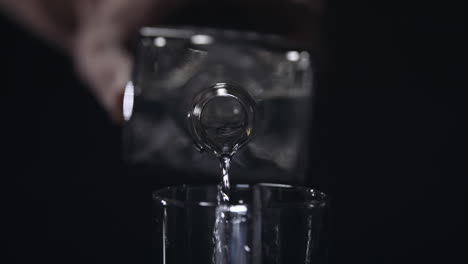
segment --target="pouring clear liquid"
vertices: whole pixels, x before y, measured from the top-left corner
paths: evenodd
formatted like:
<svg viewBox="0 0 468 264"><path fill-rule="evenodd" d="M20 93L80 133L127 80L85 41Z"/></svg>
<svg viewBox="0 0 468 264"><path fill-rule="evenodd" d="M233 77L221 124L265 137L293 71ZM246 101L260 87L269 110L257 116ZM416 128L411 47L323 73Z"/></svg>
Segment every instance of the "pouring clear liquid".
<svg viewBox="0 0 468 264"><path fill-rule="evenodd" d="M244 214L232 214L225 208L230 208L231 196L229 172L231 161L233 156L239 149L247 144L253 135L253 131L255 119L255 103L249 95L238 87L225 83L219 83L214 86L202 92L195 97L193 105L188 115L189 127L198 149L208 151L219 159L221 172L221 179L218 185L217 201L218 203L213 234L214 249L212 259L212 264L230 263L232 259L236 259L236 263L246 263L246 260L240 260L236 256L242 254L238 254L231 248L237 248L228 245L244 244L243 238L237 237L232 237L232 232L234 227L241 228L246 219ZM241 250L250 250L248 245L244 245Z"/></svg>
<svg viewBox="0 0 468 264"><path fill-rule="evenodd" d="M219 204L229 204L230 183L229 174L229 170L232 157L238 150L248 143L253 135L256 114L255 103L248 93L238 86L234 84L224 83L219 83L202 91L194 97L193 104L188 114L188 120L189 128L195 141L196 146L201 150L211 153L219 159L221 171L221 178L219 186Z"/></svg>

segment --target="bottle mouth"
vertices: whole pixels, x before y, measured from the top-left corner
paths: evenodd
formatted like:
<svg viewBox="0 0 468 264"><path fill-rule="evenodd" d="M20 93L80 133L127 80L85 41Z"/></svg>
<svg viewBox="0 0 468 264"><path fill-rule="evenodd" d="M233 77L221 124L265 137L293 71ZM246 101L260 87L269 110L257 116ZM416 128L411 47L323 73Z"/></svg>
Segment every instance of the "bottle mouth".
<svg viewBox="0 0 468 264"><path fill-rule="evenodd" d="M227 155L232 155L250 141L254 134L255 130L256 114L257 114L255 102L249 94L238 85L230 83L218 83L201 91L195 95L187 115L188 127L197 149L209 151L213 152L216 156Z"/></svg>

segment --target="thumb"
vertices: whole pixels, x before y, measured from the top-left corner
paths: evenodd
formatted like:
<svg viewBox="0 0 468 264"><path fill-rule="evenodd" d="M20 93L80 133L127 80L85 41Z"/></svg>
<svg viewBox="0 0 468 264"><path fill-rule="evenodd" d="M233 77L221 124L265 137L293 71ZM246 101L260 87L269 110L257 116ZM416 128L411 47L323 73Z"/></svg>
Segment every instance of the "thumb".
<svg viewBox="0 0 468 264"><path fill-rule="evenodd" d="M78 30L72 51L77 72L88 85L94 95L113 120L119 122L123 121L122 112L122 103L124 87L130 77L132 57L124 47L125 42L129 35L145 23L154 5L159 1L149 0L103 0L99 1L85 0L76 1L76 7L78 18ZM134 10L129 12L130 8Z"/></svg>
<svg viewBox="0 0 468 264"><path fill-rule="evenodd" d="M130 74L132 61L130 56L121 45L121 41L113 37L106 33L107 29L99 29L95 28L86 30L79 35L74 51L75 63L78 73L88 84L91 90L103 107L114 121L118 122L122 122L122 104L123 92L126 82L130 79Z"/></svg>
<svg viewBox="0 0 468 264"><path fill-rule="evenodd" d="M123 121L122 107L123 93L125 85L129 79L132 66L132 59L123 46L129 35L143 25L151 21L156 22L165 17L186 0L167 1L159 0L102 0L98 1L88 0L79 0L77 4L77 12L79 19L78 31L72 51L78 73L88 84L94 94L113 120L119 122Z"/></svg>

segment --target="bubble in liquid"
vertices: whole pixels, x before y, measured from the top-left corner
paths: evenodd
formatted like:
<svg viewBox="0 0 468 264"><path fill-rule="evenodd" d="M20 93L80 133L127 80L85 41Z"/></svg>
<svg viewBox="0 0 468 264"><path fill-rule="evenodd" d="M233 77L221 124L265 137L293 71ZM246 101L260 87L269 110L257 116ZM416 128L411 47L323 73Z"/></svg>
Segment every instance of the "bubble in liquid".
<svg viewBox="0 0 468 264"><path fill-rule="evenodd" d="M246 252L250 252L251 251L249 246L248 245L244 245L244 249Z"/></svg>

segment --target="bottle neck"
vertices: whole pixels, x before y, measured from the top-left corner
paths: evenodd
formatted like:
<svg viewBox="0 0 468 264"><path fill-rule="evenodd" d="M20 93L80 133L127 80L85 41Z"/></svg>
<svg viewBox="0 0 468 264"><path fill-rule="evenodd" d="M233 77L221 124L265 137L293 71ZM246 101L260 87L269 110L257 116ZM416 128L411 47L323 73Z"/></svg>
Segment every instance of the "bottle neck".
<svg viewBox="0 0 468 264"><path fill-rule="evenodd" d="M240 87L233 84L223 83L217 83L217 84L201 91L194 97L192 105L188 112L188 126L197 149L211 152L217 156L227 155L231 156L238 150L250 141L253 135L256 119L256 111L255 102L246 91Z"/></svg>

